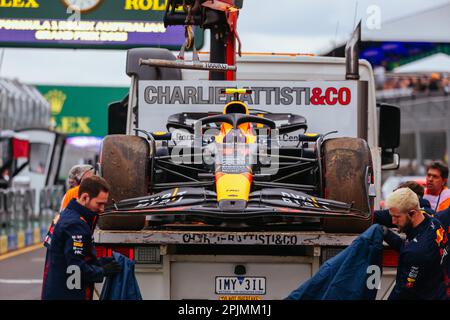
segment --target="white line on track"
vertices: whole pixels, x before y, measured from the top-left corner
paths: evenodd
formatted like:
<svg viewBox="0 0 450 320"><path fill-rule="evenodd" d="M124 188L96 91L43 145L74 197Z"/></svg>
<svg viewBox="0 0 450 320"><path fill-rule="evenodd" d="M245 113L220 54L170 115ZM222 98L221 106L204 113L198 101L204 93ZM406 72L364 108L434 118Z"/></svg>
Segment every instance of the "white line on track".
<svg viewBox="0 0 450 320"><path fill-rule="evenodd" d="M0 284L42 284L43 280L41 279L0 279Z"/></svg>

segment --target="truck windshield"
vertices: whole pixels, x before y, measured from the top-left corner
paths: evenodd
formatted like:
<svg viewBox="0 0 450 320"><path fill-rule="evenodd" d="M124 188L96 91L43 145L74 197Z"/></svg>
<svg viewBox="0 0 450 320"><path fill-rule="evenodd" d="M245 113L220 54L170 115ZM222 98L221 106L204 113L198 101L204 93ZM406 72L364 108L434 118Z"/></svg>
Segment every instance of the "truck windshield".
<svg viewBox="0 0 450 320"><path fill-rule="evenodd" d="M46 165L49 152L50 148L50 144L42 143L30 143L30 161L29 159L30 172L41 174L45 174L46 170Z"/></svg>
<svg viewBox="0 0 450 320"><path fill-rule="evenodd" d="M4 166L12 156L11 153L10 141L9 139L1 138L0 139L0 168Z"/></svg>

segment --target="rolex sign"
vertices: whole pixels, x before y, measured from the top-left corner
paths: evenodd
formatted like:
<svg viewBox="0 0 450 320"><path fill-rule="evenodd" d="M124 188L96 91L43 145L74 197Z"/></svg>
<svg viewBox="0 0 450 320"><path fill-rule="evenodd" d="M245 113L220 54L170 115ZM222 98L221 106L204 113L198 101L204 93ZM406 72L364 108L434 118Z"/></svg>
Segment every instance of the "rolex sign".
<svg viewBox="0 0 450 320"><path fill-rule="evenodd" d="M51 110L51 119L52 127L59 132L67 134L70 136L94 136L101 137L107 134L107 112L109 104L123 99L129 88L84 87L60 86L36 86L40 91L48 102Z"/></svg>

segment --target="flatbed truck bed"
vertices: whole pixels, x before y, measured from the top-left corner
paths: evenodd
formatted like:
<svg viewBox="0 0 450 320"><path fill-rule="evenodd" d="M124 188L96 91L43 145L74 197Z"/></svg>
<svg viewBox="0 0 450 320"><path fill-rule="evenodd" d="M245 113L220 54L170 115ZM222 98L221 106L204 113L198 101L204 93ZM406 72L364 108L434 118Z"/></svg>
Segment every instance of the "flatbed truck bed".
<svg viewBox="0 0 450 320"><path fill-rule="evenodd" d="M157 230L146 229L139 231L114 231L96 230L94 237L97 249L101 251L100 255L109 255L114 250L129 256L136 262L136 275L144 299L220 299L224 300L251 299L283 299L293 290L313 276L324 262L344 249L356 239L359 234L326 233L322 231L239 231L217 230ZM386 299L395 282L395 266L385 266L377 299ZM261 290L245 290L227 283L238 277L258 281Z"/></svg>

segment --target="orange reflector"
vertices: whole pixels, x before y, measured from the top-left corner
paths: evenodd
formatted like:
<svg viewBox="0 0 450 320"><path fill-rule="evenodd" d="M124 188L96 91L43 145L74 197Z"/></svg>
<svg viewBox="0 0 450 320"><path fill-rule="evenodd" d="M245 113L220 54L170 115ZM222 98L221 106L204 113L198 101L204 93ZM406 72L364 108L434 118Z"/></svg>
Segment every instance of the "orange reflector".
<svg viewBox="0 0 450 320"><path fill-rule="evenodd" d="M107 257L112 257L112 252L114 251L123 255L132 260L134 259L134 249L131 247L117 246L117 247L97 246L95 247L97 259L98 258Z"/></svg>

